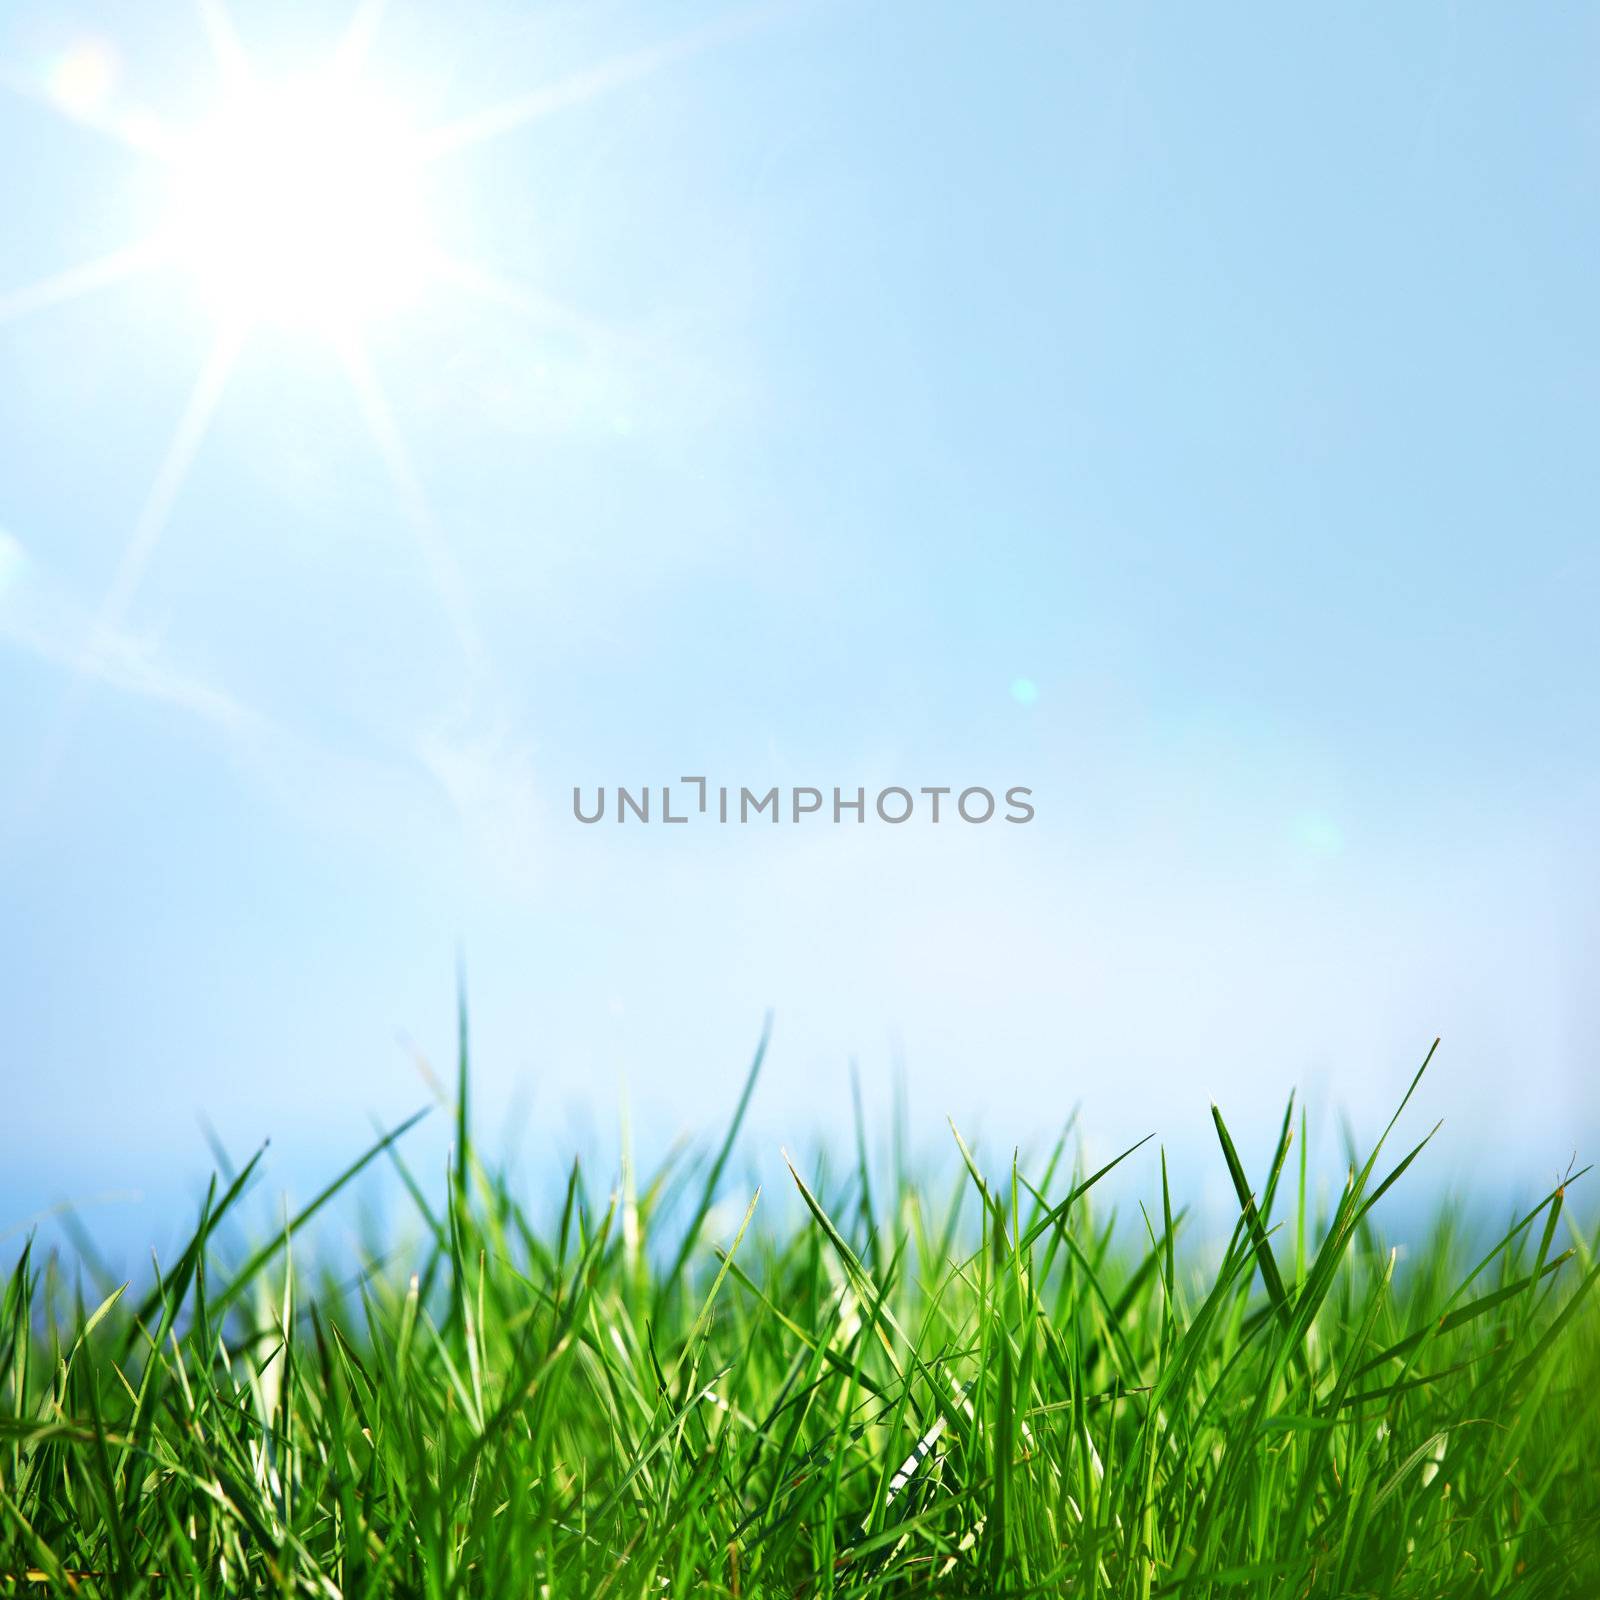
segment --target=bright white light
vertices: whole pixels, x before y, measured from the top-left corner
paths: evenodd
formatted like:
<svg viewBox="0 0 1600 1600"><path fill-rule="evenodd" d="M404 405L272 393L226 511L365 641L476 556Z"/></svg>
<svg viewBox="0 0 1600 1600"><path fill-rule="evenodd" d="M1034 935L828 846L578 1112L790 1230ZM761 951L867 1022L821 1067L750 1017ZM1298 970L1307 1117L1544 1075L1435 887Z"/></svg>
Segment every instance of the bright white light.
<svg viewBox="0 0 1600 1600"><path fill-rule="evenodd" d="M343 329L392 311L416 297L425 276L430 242L414 139L392 110L344 78L329 76L271 88L239 84L221 115L194 136L177 166L170 240L174 253L218 312L232 320Z"/></svg>

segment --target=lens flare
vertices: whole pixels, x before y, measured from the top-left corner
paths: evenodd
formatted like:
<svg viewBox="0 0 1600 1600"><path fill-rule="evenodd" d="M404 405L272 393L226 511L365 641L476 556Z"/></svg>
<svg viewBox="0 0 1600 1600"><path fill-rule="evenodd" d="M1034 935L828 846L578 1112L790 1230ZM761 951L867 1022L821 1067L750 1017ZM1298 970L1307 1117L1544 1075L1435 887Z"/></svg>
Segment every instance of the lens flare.
<svg viewBox="0 0 1600 1600"><path fill-rule="evenodd" d="M86 117L102 108L114 88L118 74L118 57L109 42L96 38L87 38L75 44L58 58L50 68L47 83L48 92L53 102L70 117Z"/></svg>

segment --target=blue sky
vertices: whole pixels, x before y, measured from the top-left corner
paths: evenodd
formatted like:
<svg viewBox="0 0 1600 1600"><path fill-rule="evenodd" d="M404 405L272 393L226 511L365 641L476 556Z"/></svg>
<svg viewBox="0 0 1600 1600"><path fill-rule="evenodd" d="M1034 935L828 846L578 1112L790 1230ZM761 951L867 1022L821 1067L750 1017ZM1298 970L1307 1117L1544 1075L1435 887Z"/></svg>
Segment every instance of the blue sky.
<svg viewBox="0 0 1600 1600"><path fill-rule="evenodd" d="M390 0L361 71L417 130L473 128L420 177L431 234L470 271L359 325L365 392L326 327L253 325L174 473L163 474L223 319L180 264L72 295L31 289L148 236L168 207L166 168L116 134L206 125L231 37L218 6L18 3L0 21L0 698L9 778L0 826L0 1005L9 1134L0 1228L66 1196L177 1192L206 1167L200 1113L239 1149L270 1133L287 1182L427 1097L411 1049L448 1061L457 952L469 971L485 1117L526 1099L540 1131L612 1120L621 1082L651 1135L704 1126L730 1102L765 1008L779 1018L759 1136L793 1143L843 1120L851 1056L876 1100L899 1058L930 1127L948 1110L1009 1141L1055 1123L1076 1100L1105 1143L1155 1128L1179 1150L1204 1143L1213 1096L1259 1135L1292 1083L1370 1126L1438 1032L1446 1041L1428 1100L1461 1171L1493 1140L1539 1181L1594 1139L1600 905L1596 476L1600 24L1591 9L786 6L743 9ZM689 771L743 784L1030 784L1039 817L1018 829L586 830L568 812L573 784L665 782ZM349 20L337 8L258 4L232 26L255 75L274 82L324 62Z"/></svg>

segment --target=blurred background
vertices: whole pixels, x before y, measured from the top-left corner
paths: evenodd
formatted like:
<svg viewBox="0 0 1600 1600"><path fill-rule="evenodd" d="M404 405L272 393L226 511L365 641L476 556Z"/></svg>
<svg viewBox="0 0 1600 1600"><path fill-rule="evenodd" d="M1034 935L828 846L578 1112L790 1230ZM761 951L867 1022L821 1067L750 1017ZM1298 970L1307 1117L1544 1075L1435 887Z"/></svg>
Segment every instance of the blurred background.
<svg viewBox="0 0 1600 1600"><path fill-rule="evenodd" d="M416 1057L452 1071L457 959L467 972L484 1140L608 1144L625 1094L641 1145L714 1129L732 1105L767 1008L777 1024L751 1127L757 1153L847 1133L852 1057L872 1108L902 1074L918 1136L934 1142L948 1112L996 1152L1047 1136L1077 1103L1096 1150L1152 1132L1211 1173L1213 1097L1259 1151L1293 1086L1364 1131L1380 1126L1436 1033L1444 1041L1421 1107L1447 1123L1433 1181L1542 1187L1600 1132L1597 416L1600 412L1600 18L1591 8L780 5L746 9L466 0L317 5L14 0L0 14L0 654L0 1052L5 1080L0 1232L66 1199L118 1238L158 1238L213 1161L202 1126L238 1157L272 1135L274 1182L299 1192L431 1094ZM737 785L1030 785L1038 816L1029 827L579 827L572 786L665 784L688 772ZM416 1159L442 1162L449 1129L435 1116Z"/></svg>

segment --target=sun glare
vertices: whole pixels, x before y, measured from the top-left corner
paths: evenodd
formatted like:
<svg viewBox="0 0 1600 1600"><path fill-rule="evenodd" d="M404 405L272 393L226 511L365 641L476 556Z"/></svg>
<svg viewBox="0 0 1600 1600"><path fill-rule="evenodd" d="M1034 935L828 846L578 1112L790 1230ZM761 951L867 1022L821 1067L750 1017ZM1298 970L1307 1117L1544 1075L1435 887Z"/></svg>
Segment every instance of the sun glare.
<svg viewBox="0 0 1600 1600"><path fill-rule="evenodd" d="M198 0L197 8L218 70L218 112L207 123L177 135L165 116L124 99L122 59L110 40L86 37L42 68L36 90L56 111L162 165L170 175L166 206L141 237L20 286L0 285L0 326L127 284L153 271L183 273L217 320L211 344L163 455L96 620L95 637L114 637L160 542L238 359L257 328L307 330L331 342L422 551L428 574L473 671L483 677L488 663L466 589L366 349L365 330L376 320L408 307L433 282L516 316L551 317L551 303L439 246L428 213L426 176L438 163L646 77L743 29L745 21L716 23L422 130L361 76L385 10L385 0L358 0L345 35L323 65L287 82L265 83L233 28L228 0ZM39 781L47 784L75 713L70 707L52 735ZM0 589L19 579L18 549L0 531ZM96 670L100 654L92 650L77 671L73 708ZM564 326L575 320L560 307L553 310Z"/></svg>
<svg viewBox="0 0 1600 1600"><path fill-rule="evenodd" d="M429 245L426 211L414 136L394 110L359 86L339 78L310 78L274 87L240 85L220 114L190 139L175 166L169 247L219 313L239 323L271 322L338 330L394 311L415 299L426 274Z"/></svg>

